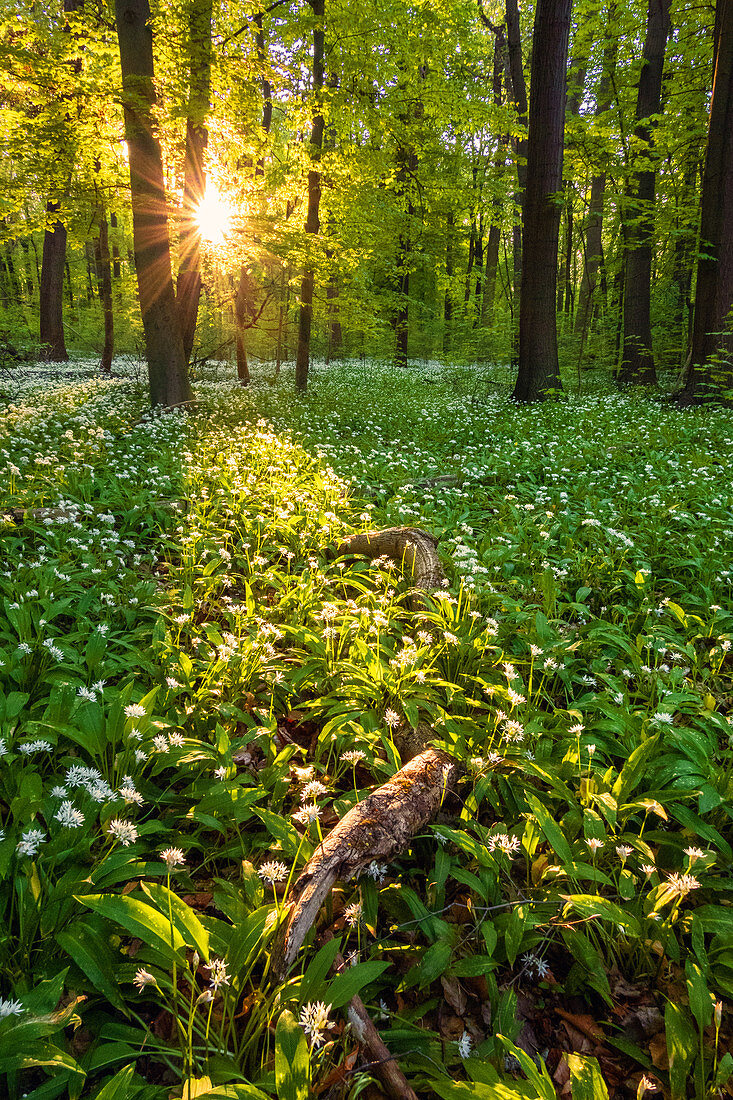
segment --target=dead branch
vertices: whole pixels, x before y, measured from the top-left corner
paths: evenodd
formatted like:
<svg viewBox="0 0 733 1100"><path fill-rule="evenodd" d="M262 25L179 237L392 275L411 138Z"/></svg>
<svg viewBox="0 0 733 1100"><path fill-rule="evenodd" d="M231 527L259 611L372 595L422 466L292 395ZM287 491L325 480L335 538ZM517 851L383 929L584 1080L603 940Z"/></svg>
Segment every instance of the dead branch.
<svg viewBox="0 0 733 1100"><path fill-rule="evenodd" d="M442 750L428 747L414 757L388 781L351 809L324 840L293 885L288 920L273 949L272 970L278 980L282 980L295 959L324 901L337 880L350 878L373 862L389 861L407 847L412 837L437 814L447 792L454 790L463 769L459 763Z"/></svg>
<svg viewBox="0 0 733 1100"><path fill-rule="evenodd" d="M355 1037L370 1060L370 1064L360 1067L374 1073L382 1082L391 1100L418 1100L417 1096L410 1086L391 1053L382 1040L359 995L354 995L349 1003L347 1017ZM334 960L333 969L338 974L347 967L343 956L339 952Z"/></svg>
<svg viewBox="0 0 733 1100"><path fill-rule="evenodd" d="M397 564L412 569L415 587L423 591L428 591L441 587L445 576L436 548L438 540L431 534L421 529L408 527L396 527L382 530L355 534L342 541L336 548L336 555L359 554L373 559L383 557L393 560ZM423 599L419 593L410 600L413 610L423 606Z"/></svg>

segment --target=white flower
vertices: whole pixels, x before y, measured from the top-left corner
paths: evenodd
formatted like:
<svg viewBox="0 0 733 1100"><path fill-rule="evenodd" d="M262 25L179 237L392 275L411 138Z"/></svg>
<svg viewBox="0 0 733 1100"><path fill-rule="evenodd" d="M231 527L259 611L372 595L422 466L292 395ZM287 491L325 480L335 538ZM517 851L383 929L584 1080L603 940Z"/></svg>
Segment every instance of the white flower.
<svg viewBox="0 0 733 1100"><path fill-rule="evenodd" d="M685 897L689 892L700 887L699 881L691 874L682 874L675 872L668 877L667 884L667 888L675 895L681 898Z"/></svg>
<svg viewBox="0 0 733 1100"><path fill-rule="evenodd" d="M45 740L34 740L36 741L22 743L18 747L20 752L26 755L38 752L52 752L52 747L51 743Z"/></svg>
<svg viewBox="0 0 733 1100"><path fill-rule="evenodd" d="M145 707L139 704L128 704L124 709L125 716L128 718L142 718L146 716L146 712Z"/></svg>
<svg viewBox="0 0 733 1100"><path fill-rule="evenodd" d="M109 824L109 834L115 839L119 841L125 848L138 839L138 831L135 825L122 819L112 819Z"/></svg>
<svg viewBox="0 0 733 1100"><path fill-rule="evenodd" d="M160 855L166 864L169 874L177 866L185 864L185 856L182 849L171 847L161 851Z"/></svg>
<svg viewBox="0 0 733 1100"><path fill-rule="evenodd" d="M83 813L74 807L70 800L63 801L54 817L63 827L72 828L79 828L84 822L85 818Z"/></svg>
<svg viewBox="0 0 733 1100"><path fill-rule="evenodd" d="M314 1047L319 1047L324 1040L324 1030L331 1026L328 1017L331 1007L323 1002L308 1002L301 1010L299 1022L306 1035L310 1036L311 1042Z"/></svg>
<svg viewBox="0 0 733 1100"><path fill-rule="evenodd" d="M227 973L227 964L222 959L213 959L206 967L210 972L210 985L213 990L218 990L220 986L229 984L229 977Z"/></svg>
<svg viewBox="0 0 733 1100"><path fill-rule="evenodd" d="M361 919L362 913L362 904L360 901L349 904L344 910L344 917L347 923L351 926L357 925Z"/></svg>
<svg viewBox="0 0 733 1100"><path fill-rule="evenodd" d="M650 720L658 724L665 724L670 725L673 723L674 717L671 713L657 711Z"/></svg>
<svg viewBox="0 0 733 1100"><path fill-rule="evenodd" d="M43 830L36 828L31 828L22 834L20 842L18 842L16 849L20 856L27 856L31 857L35 856L40 846L46 840L46 835Z"/></svg>
<svg viewBox="0 0 733 1100"><path fill-rule="evenodd" d="M171 747L183 747L185 740L184 736L178 732L173 732L168 735L168 742Z"/></svg>
<svg viewBox="0 0 733 1100"><path fill-rule="evenodd" d="M318 780L310 780L304 787L301 792L301 801L305 803L310 800L314 800L320 795L328 793L328 787Z"/></svg>
<svg viewBox="0 0 733 1100"><path fill-rule="evenodd" d="M385 711L384 718L386 725L393 729L398 727L401 721L398 713L391 708L387 708Z"/></svg>
<svg viewBox="0 0 733 1100"><path fill-rule="evenodd" d="M167 738L165 734L158 734L153 739L153 746L158 753L163 753L167 752L169 747Z"/></svg>
<svg viewBox="0 0 733 1100"><path fill-rule="evenodd" d="M361 750L349 750L349 751L342 753L340 758L343 762L354 765L362 761L366 760L366 753Z"/></svg>
<svg viewBox="0 0 733 1100"><path fill-rule="evenodd" d="M489 837L487 845L488 850L492 852L498 849L503 853L511 857L514 852L518 851L521 845L520 839L516 836L510 836L505 833L497 833Z"/></svg>
<svg viewBox="0 0 733 1100"><path fill-rule="evenodd" d="M594 854L601 848L604 846L604 841L597 838L586 838L586 843L591 852Z"/></svg>
<svg viewBox="0 0 733 1100"><path fill-rule="evenodd" d="M218 779L223 780L226 778L228 772L228 768L224 765L218 767L214 770L214 774Z"/></svg>
<svg viewBox="0 0 733 1100"><path fill-rule="evenodd" d="M125 785L125 786L119 788L118 794L125 800L126 804L136 804L141 806L144 805L144 800L142 796L134 787Z"/></svg>
<svg viewBox="0 0 733 1100"><path fill-rule="evenodd" d="M9 999L0 999L0 1019L2 1019L12 1015L22 1015L26 1010L20 1001Z"/></svg>
<svg viewBox="0 0 733 1100"><path fill-rule="evenodd" d="M473 1046L473 1041L469 1033L465 1029L457 1042L458 1054L463 1060L469 1056Z"/></svg>
<svg viewBox="0 0 733 1100"><path fill-rule="evenodd" d="M136 986L138 990L142 991L148 984L155 984L155 977L143 968L139 968L134 976L132 984Z"/></svg>
<svg viewBox="0 0 733 1100"><path fill-rule="evenodd" d="M620 858L623 864L626 860L631 854L633 850L631 846L625 845L616 845L616 851Z"/></svg>
<svg viewBox="0 0 733 1100"><path fill-rule="evenodd" d="M292 814L293 819L300 824L307 825L320 818L321 812L321 808L315 803L307 803Z"/></svg>
<svg viewBox="0 0 733 1100"><path fill-rule="evenodd" d="M272 885L287 878L289 872L287 867L284 863L277 861L268 861L259 868L258 873L261 878Z"/></svg>

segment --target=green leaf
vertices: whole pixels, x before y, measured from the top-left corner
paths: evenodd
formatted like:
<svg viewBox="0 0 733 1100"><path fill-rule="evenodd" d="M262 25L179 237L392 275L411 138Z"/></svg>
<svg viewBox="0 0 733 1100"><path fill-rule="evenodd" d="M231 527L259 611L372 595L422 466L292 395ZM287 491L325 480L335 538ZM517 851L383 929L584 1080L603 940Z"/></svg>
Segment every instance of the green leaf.
<svg viewBox="0 0 733 1100"><path fill-rule="evenodd" d="M167 917L169 902L174 923L186 940L187 944L195 948L207 963L209 958L209 934L203 926L194 910L172 891L162 884L154 883L142 883L142 889L156 905L162 914Z"/></svg>
<svg viewBox="0 0 733 1100"><path fill-rule="evenodd" d="M284 1010L278 1019L275 1038L275 1079L278 1100L308 1100L310 1093L310 1054L305 1036L294 1015L288 1010Z"/></svg>
<svg viewBox="0 0 733 1100"><path fill-rule="evenodd" d="M566 1055L571 1077L573 1100L609 1100L608 1090L601 1074L598 1063L595 1058L583 1057L574 1053L570 1053Z"/></svg>
<svg viewBox="0 0 733 1100"><path fill-rule="evenodd" d="M96 1095L95 1100L131 1100L139 1090L138 1088L131 1092L131 1085L134 1072L134 1063L120 1070L111 1080L106 1083Z"/></svg>
<svg viewBox="0 0 733 1100"><path fill-rule="evenodd" d="M713 999L708 988L707 982L700 967L689 958L685 967L689 1006L700 1030L704 1030L712 1020L713 1010Z"/></svg>
<svg viewBox="0 0 733 1100"><path fill-rule="evenodd" d="M347 968L333 979L328 988L326 999L334 1009L339 1008L346 1004L365 986L381 975L391 964L387 961L366 961Z"/></svg>
<svg viewBox="0 0 733 1100"><path fill-rule="evenodd" d="M639 783L643 777L647 766L658 747L661 735L657 733L649 737L634 749L625 763L612 789L613 794L619 804L626 801L629 795Z"/></svg>
<svg viewBox="0 0 733 1100"><path fill-rule="evenodd" d="M213 1100L214 1097L218 1100L272 1100L268 1095L253 1085L248 1083L234 1083L230 1084L218 1086L205 1093L199 1100Z"/></svg>
<svg viewBox="0 0 733 1100"><path fill-rule="evenodd" d="M571 909L585 918L597 917L612 922L617 928L634 937L640 936L641 932L639 923L634 915L614 902L598 895L586 895L582 894L566 895L560 895L567 903L564 909L565 916Z"/></svg>
<svg viewBox="0 0 733 1100"><path fill-rule="evenodd" d="M114 974L114 959L106 938L86 921L82 917L68 925L56 934L56 941L75 963L97 991L119 1011L129 1014L119 990Z"/></svg>
<svg viewBox="0 0 733 1100"><path fill-rule="evenodd" d="M568 842L554 818L539 799L535 796L528 793L526 798L549 844L563 862L569 863L573 861L572 851Z"/></svg>
<svg viewBox="0 0 733 1100"><path fill-rule="evenodd" d="M302 1006L306 1001L318 999L325 999L324 988L327 975L333 964L340 947L340 938L335 938L322 946L309 964L301 980L299 991L299 1002Z"/></svg>
<svg viewBox="0 0 733 1100"><path fill-rule="evenodd" d="M303 839L293 825L278 814L266 809L254 806L251 811L260 818L268 831L279 843L283 851L290 857L295 857L299 850L304 859L309 859L313 852L313 846L307 839Z"/></svg>
<svg viewBox="0 0 733 1100"><path fill-rule="evenodd" d="M665 1028L669 1066L669 1075L672 1100L684 1100L687 1094L687 1080L696 1055L697 1037L693 1026L684 1008L670 1001L665 1007Z"/></svg>
<svg viewBox="0 0 733 1100"><path fill-rule="evenodd" d="M169 959L180 959L185 947L185 943L178 929L174 927L156 909L137 899L128 896L93 894L82 896L76 896L75 900L124 928L132 935L139 938L145 943L160 950Z"/></svg>
<svg viewBox="0 0 733 1100"><path fill-rule="evenodd" d="M496 1038L506 1049L512 1055L516 1058L527 1078L535 1088L541 1100L557 1100L557 1095L551 1078L543 1061L540 1061L539 1069L533 1059L523 1050L501 1034L497 1034Z"/></svg>

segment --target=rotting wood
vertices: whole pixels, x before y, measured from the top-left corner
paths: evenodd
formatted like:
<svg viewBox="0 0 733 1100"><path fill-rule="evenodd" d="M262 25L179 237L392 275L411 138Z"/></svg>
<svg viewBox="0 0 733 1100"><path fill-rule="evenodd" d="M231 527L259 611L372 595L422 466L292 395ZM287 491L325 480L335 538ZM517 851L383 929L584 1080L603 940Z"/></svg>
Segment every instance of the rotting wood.
<svg viewBox="0 0 733 1100"><path fill-rule="evenodd" d="M379 1078L391 1100L419 1100L397 1064L395 1058L383 1042L359 995L354 995L348 1005L347 1017L354 1036L369 1059L369 1064L360 1066L360 1071L367 1071ZM332 968L337 974L341 972L347 967L342 954L337 953Z"/></svg>
<svg viewBox="0 0 733 1100"><path fill-rule="evenodd" d="M324 901L337 881L347 879L368 867L372 862L389 861L407 847L412 837L437 814L447 793L454 791L463 769L459 762L440 749L424 748L389 780L352 808L323 841L292 887L292 900L289 905L288 919L273 948L272 969L278 980L282 980L294 961Z"/></svg>
<svg viewBox="0 0 733 1100"><path fill-rule="evenodd" d="M446 579L437 551L437 538L423 529L408 527L396 527L354 534L342 541L335 549L336 556L353 554L365 556L374 559L385 557L394 561L396 565L412 569L415 587L421 591L412 595L410 605L413 610L418 610L425 606L422 592L440 588Z"/></svg>

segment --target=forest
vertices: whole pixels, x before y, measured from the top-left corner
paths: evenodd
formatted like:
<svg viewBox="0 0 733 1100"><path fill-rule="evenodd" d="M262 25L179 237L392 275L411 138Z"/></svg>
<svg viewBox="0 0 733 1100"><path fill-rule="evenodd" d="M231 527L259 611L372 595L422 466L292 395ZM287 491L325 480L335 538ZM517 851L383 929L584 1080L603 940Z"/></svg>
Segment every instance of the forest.
<svg viewBox="0 0 733 1100"><path fill-rule="evenodd" d="M733 1097L733 159L733 0L360 0L0 0L0 1096L9 1100L641 1100Z"/></svg>

